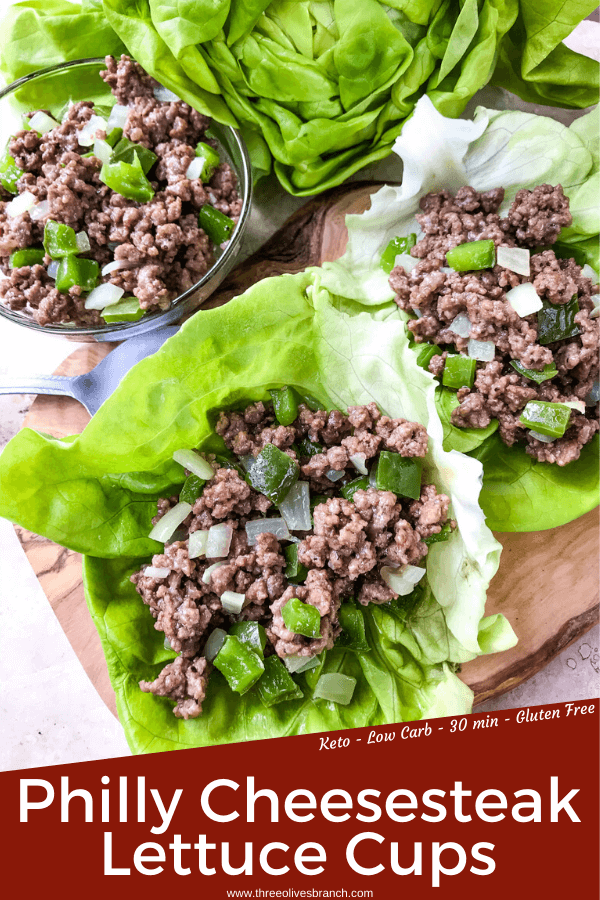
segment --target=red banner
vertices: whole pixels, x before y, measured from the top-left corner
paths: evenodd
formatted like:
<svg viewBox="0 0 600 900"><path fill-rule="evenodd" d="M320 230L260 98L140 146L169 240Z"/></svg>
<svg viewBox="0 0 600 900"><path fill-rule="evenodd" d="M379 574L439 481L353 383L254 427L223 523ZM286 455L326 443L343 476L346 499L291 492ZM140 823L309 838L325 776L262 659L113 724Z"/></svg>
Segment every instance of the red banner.
<svg viewBox="0 0 600 900"><path fill-rule="evenodd" d="M382 727L11 772L0 774L4 836L2 841L4 890L29 894L54 888L68 896L76 891L91 896L129 897L133 889L158 898L170 887L190 887L212 897L390 897L390 892L409 891L412 898L438 893L452 897L528 897L545 891L551 897L576 888L597 897L598 879L599 701L584 701Z"/></svg>

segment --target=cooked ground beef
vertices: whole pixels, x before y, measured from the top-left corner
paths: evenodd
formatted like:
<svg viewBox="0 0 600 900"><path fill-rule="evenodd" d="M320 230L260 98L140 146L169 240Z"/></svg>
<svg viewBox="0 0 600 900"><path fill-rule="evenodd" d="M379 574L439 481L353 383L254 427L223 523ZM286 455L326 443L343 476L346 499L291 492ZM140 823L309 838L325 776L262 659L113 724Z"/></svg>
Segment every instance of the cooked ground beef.
<svg viewBox="0 0 600 900"><path fill-rule="evenodd" d="M290 583L285 574L287 564L282 543L270 532L259 533L253 546L249 546L245 525L272 512L272 501L249 485L237 469L209 460L217 467L174 539L152 558L152 566L167 573L163 578L145 574L145 565L131 579L178 658L167 665L153 683L141 682L141 689L176 701L175 715L187 718L199 715L209 673L203 653L207 640L216 627L227 629L233 622L249 620L263 624L268 640L265 653L310 658L332 647L341 630L338 615L342 602L354 598L361 604L392 602L397 596L381 577L381 566L421 565L428 552L427 539L439 534L448 521L449 499L430 484L422 485L419 500L411 500L371 486L356 491L351 501L339 495L339 489L359 475L349 457L359 452L373 460L381 450L391 450L406 458L423 457L427 451L428 436L423 426L382 415L375 403L349 409L347 415L339 411L313 410L301 402L296 420L289 426L278 425L272 406L258 402L241 411L221 412L215 428L229 449L246 463L269 443L277 446L299 465L299 477L319 493L313 513L313 529L298 536L298 560L308 571L303 583ZM189 558L189 535L222 522L231 526L231 546L205 583L203 577L214 559ZM294 597L318 609L320 616L320 637L311 638L291 632L284 624L282 609ZM226 614L220 598L227 590L246 595L240 615ZM177 497L159 499L155 524L179 501ZM326 478L331 468L344 474L338 482ZM307 454L306 440L312 442L312 458Z"/></svg>
<svg viewBox="0 0 600 900"><path fill-rule="evenodd" d="M47 212L32 221L29 212L11 218L5 210L11 195L4 191L0 200L0 269L6 277L0 280L0 303L33 317L40 325L64 323L93 327L105 324L99 310L86 310L80 286L60 294L46 271L51 257L46 256L43 264L12 269L8 258L13 251L42 245L45 221L52 220L86 233L92 249L81 256L96 260L101 268L113 261L126 261L127 266L100 278L137 297L143 310L166 309L173 299L196 283L214 262L215 247L198 223L198 210L205 205L213 206L237 222L241 209L236 176L227 162L219 165L208 182L187 178L185 173L195 156L195 147L200 140L216 148L216 142L205 135L211 121L183 101L161 102L153 94L158 83L125 55L119 61L106 57L107 70L101 74L120 104L129 108L123 132L124 137L153 151L159 159L147 175L155 196L146 204L121 196L100 181L101 160L85 154L91 149L78 143L78 132L95 113L92 102L77 102L70 107L60 125L43 135L29 129L18 132L10 141L9 150L23 174L17 182L18 193L31 192L38 203L47 202ZM107 137L103 131L97 131L97 138Z"/></svg>
<svg viewBox="0 0 600 900"><path fill-rule="evenodd" d="M478 363L473 388L463 387L456 392L459 404L452 413L452 423L457 427L484 428L497 418L501 439L508 445L525 441L527 453L538 460L564 465L578 458L582 449L598 430L598 405L589 396L598 379L599 322L590 316L594 307L591 297L598 289L593 280L585 276L574 259L559 259L552 248L562 228L572 222L568 203L561 186L542 185L532 190L519 190L505 219L498 212L505 194L501 187L481 194L470 187L461 188L454 197L446 191L426 195L420 202L422 212L416 216L424 235L409 252L420 261L408 274L401 265L393 269L389 280L399 307L412 315L407 325L415 341L454 347L456 351L466 354L469 338L495 344L495 360ZM544 346L538 342L538 313L520 318L505 294L523 282L531 282L542 301L558 308L577 296L579 311L575 317L580 334ZM456 272L446 267L446 253L461 243L492 239L497 246L530 248L531 276L522 276L498 265L481 271ZM573 410L564 436L549 442L541 441L518 421L529 400L559 402L585 401L585 413ZM539 371L554 361L559 374L539 385L515 370L510 360L516 360L529 370ZM469 337L460 337L448 327L462 313L471 323ZM443 374L448 352L433 356L428 369L437 377Z"/></svg>

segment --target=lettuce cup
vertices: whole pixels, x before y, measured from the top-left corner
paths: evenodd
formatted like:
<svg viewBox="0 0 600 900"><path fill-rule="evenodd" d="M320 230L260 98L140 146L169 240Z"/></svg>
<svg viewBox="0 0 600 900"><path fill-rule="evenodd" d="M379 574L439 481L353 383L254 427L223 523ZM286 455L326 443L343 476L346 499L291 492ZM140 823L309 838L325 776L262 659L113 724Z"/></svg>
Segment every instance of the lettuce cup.
<svg viewBox="0 0 600 900"><path fill-rule="evenodd" d="M482 464L456 451L445 451L432 377L416 368L396 307L371 313L324 290L316 272L266 279L224 307L197 314L152 357L135 366L81 434L63 442L25 429L10 442L0 460L0 514L82 554L86 600L102 641L122 723L133 752L141 753L403 721L470 712L473 694L457 675L460 665L476 656L512 647L517 639L503 616L484 617L486 590L497 568L501 549L486 525L479 503ZM375 602L363 585L384 558L368 540L360 545L374 562L337 573L319 540L352 520L357 530L369 528L361 519L371 500L384 497L403 533L416 532L424 484L442 506L430 533L444 538L421 546L411 566L403 556L391 574L391 593ZM211 619L210 629L178 630L182 594L168 593L175 579L184 592L190 617ZM318 609L315 583L334 585L334 575L348 579L332 606ZM290 501L292 487L302 493L302 483L317 496L309 520L298 521L298 503ZM260 597L252 552L270 568L272 595ZM343 493L362 467L375 482ZM418 460L420 485L396 481ZM375 452L361 452L356 442L369 437L379 437ZM398 426L409 443L384 443ZM240 541L242 561L232 564L231 541ZM302 671L281 664L299 659L311 664ZM393 577L414 575L413 568L422 570L410 585ZM318 445L312 457L303 439ZM345 560L358 565L359 553Z"/></svg>
<svg viewBox="0 0 600 900"><path fill-rule="evenodd" d="M402 187L385 186L372 199L371 210L348 218L348 249L338 261L323 263L322 284L334 294L349 298L378 315L395 307L405 326L405 340L412 353L412 371L425 370L435 385L437 410L444 426L443 447L462 451L483 462L484 482L481 501L489 526L496 531L538 531L568 523L598 505L598 362L600 298L598 284L598 109L565 126L551 119L521 112L478 109L473 121L445 119L424 96L394 147L404 164Z"/></svg>

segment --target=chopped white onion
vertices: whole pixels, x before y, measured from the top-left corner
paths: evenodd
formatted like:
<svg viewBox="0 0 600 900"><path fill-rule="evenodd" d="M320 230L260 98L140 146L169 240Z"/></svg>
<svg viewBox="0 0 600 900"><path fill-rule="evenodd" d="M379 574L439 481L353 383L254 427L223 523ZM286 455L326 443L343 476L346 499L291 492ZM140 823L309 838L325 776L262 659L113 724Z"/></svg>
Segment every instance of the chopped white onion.
<svg viewBox="0 0 600 900"><path fill-rule="evenodd" d="M60 260L52 260L49 264L47 269L47 273L50 278L54 280L56 279L57 274L60 263Z"/></svg>
<svg viewBox="0 0 600 900"><path fill-rule="evenodd" d="M173 452L173 459L187 469L193 474L202 479L209 480L214 476L214 471L211 465L201 456L193 450L183 449Z"/></svg>
<svg viewBox="0 0 600 900"><path fill-rule="evenodd" d="M126 269L130 269L140 265L139 261L133 261L126 259L118 259L107 264L102 268L101 273L102 277L111 273L111 272Z"/></svg>
<svg viewBox="0 0 600 900"><path fill-rule="evenodd" d="M243 608L246 598L245 594L231 591L225 591L220 598L223 610L231 615L239 615Z"/></svg>
<svg viewBox="0 0 600 900"><path fill-rule="evenodd" d="M493 341L482 342L474 339L469 339L467 353L469 357L481 361L488 362L493 360L495 355L495 345Z"/></svg>
<svg viewBox="0 0 600 900"><path fill-rule="evenodd" d="M590 313L590 318L597 318L600 314L600 294L597 293L590 296L590 298L594 306L594 307Z"/></svg>
<svg viewBox="0 0 600 900"><path fill-rule="evenodd" d="M451 274L455 272L455 270L450 267L446 266L442 266L438 271L439 271L445 274Z"/></svg>
<svg viewBox="0 0 600 900"><path fill-rule="evenodd" d="M339 673L321 675L313 692L313 698L318 698L327 700L342 705L348 705L352 698L356 686L357 680L350 676L346 676Z"/></svg>
<svg viewBox="0 0 600 900"><path fill-rule="evenodd" d="M368 470L366 466L366 455L363 453L357 453L350 457L350 461L358 472L363 475L368 475Z"/></svg>
<svg viewBox="0 0 600 900"><path fill-rule="evenodd" d="M581 275L592 280L593 284L598 284L598 276L594 269L590 265L586 263L582 268Z"/></svg>
<svg viewBox="0 0 600 900"><path fill-rule="evenodd" d="M148 566L144 571L144 576L154 578L160 579L168 577L171 571L169 568L163 567Z"/></svg>
<svg viewBox="0 0 600 900"><path fill-rule="evenodd" d="M92 309L101 310L109 306L116 304L126 292L122 288L110 283L103 283L92 290L85 300L85 308L88 310Z"/></svg>
<svg viewBox="0 0 600 900"><path fill-rule="evenodd" d="M600 383L597 379L593 384L591 391L588 394L585 399L588 406L593 406L600 401Z"/></svg>
<svg viewBox="0 0 600 900"><path fill-rule="evenodd" d="M149 535L151 539L164 543L168 540L187 517L192 510L191 504L181 501L169 510L156 524L151 531Z"/></svg>
<svg viewBox="0 0 600 900"><path fill-rule="evenodd" d="M34 205L29 211L30 218L35 221L37 221L43 218L49 214L50 210L49 202L46 200L41 202Z"/></svg>
<svg viewBox="0 0 600 900"><path fill-rule="evenodd" d="M205 555L206 551L208 535L208 530L200 530L190 534L188 546L188 555L191 560Z"/></svg>
<svg viewBox="0 0 600 900"><path fill-rule="evenodd" d="M153 91L155 99L156 99L160 102L177 102L181 100L175 93L161 85L160 86L155 87Z"/></svg>
<svg viewBox="0 0 600 900"><path fill-rule="evenodd" d="M541 442L546 443L552 443L556 438L530 430L529 435L534 438Z"/></svg>
<svg viewBox="0 0 600 900"><path fill-rule="evenodd" d="M76 234L76 242L79 253L85 253L91 251L91 246L89 238L86 232L80 232Z"/></svg>
<svg viewBox="0 0 600 900"><path fill-rule="evenodd" d="M49 115L42 111L38 111L33 115L29 121L30 129L43 135L59 125L59 122Z"/></svg>
<svg viewBox="0 0 600 900"><path fill-rule="evenodd" d="M325 475L326 478L332 482L336 482L342 478L343 478L345 474L345 470L340 470L330 469Z"/></svg>
<svg viewBox="0 0 600 900"><path fill-rule="evenodd" d="M173 649L171 644L169 638L165 636L163 643L164 649L168 650L172 650Z"/></svg>
<svg viewBox="0 0 600 900"><path fill-rule="evenodd" d="M497 265L524 276L530 276L530 253L529 249L497 246Z"/></svg>
<svg viewBox="0 0 600 900"><path fill-rule="evenodd" d="M227 557L232 540L233 530L232 526L226 523L221 523L209 527L205 553L207 559L214 558Z"/></svg>
<svg viewBox="0 0 600 900"><path fill-rule="evenodd" d="M96 131L101 130L106 131L107 123L103 117L95 115L93 115L83 126L78 132L78 142L80 146L90 147L94 144L96 137Z"/></svg>
<svg viewBox="0 0 600 900"><path fill-rule="evenodd" d="M219 652L227 637L227 633L223 629L215 628L209 637L205 645L203 655L209 662L213 661Z"/></svg>
<svg viewBox="0 0 600 900"><path fill-rule="evenodd" d="M30 191L24 191L5 206L4 211L8 217L16 217L29 211L36 203L36 198Z"/></svg>
<svg viewBox="0 0 600 900"><path fill-rule="evenodd" d="M310 657L290 656L283 659L283 661L286 667L291 674L300 674L300 673L316 667L320 664L320 658L317 656Z"/></svg>
<svg viewBox="0 0 600 900"><path fill-rule="evenodd" d="M394 266L402 266L406 272L412 271L415 267L421 260L413 257L409 254L405 253L402 253L395 256Z"/></svg>
<svg viewBox="0 0 600 900"><path fill-rule="evenodd" d="M510 290L506 294L506 298L512 307L519 316L523 318L542 309L543 304L532 283L526 282Z"/></svg>
<svg viewBox="0 0 600 900"><path fill-rule="evenodd" d="M284 499L279 505L279 510L288 527L292 531L305 531L310 530L312 526L310 504L310 491L308 482L301 481L297 481L295 485L290 489Z"/></svg>
<svg viewBox="0 0 600 900"><path fill-rule="evenodd" d="M392 568L391 566L382 566L380 573L383 580L393 591L400 596L407 596L413 591L414 587L422 578L425 574L426 569L410 565L406 565L399 569Z"/></svg>
<svg viewBox="0 0 600 900"><path fill-rule="evenodd" d="M106 132L108 133L116 128L124 128L129 111L129 107L117 104L111 109L106 125Z"/></svg>
<svg viewBox="0 0 600 900"><path fill-rule="evenodd" d="M185 174L186 178L191 179L199 179L201 178L205 163L205 157L195 157L189 165L187 169Z"/></svg>
<svg viewBox="0 0 600 900"><path fill-rule="evenodd" d="M455 317L448 327L448 330L464 338L468 338L472 326L469 317L462 313Z"/></svg>
<svg viewBox="0 0 600 900"><path fill-rule="evenodd" d="M585 415L585 404L581 399L576 401L560 401L562 405L569 407L574 410L579 412Z"/></svg>
<svg viewBox="0 0 600 900"><path fill-rule="evenodd" d="M217 199L213 192L208 191L210 192L208 194L210 202L213 206L217 203Z"/></svg>
<svg viewBox="0 0 600 900"><path fill-rule="evenodd" d="M290 540L291 536L287 524L283 518L264 519L254 520L246 523L245 528L249 545L254 546L258 534L265 532L271 533L279 540Z"/></svg>
<svg viewBox="0 0 600 900"><path fill-rule="evenodd" d="M121 244L118 242L113 242L109 241L107 246L110 250L114 252Z"/></svg>
<svg viewBox="0 0 600 900"><path fill-rule="evenodd" d="M210 565L205 571L202 577L203 584L209 584L211 577L212 573L217 569L228 564L224 562L221 562Z"/></svg>
<svg viewBox="0 0 600 900"><path fill-rule="evenodd" d="M97 139L94 141L93 150L94 156L98 158L103 164L109 163L113 153L113 149L107 141L102 139Z"/></svg>

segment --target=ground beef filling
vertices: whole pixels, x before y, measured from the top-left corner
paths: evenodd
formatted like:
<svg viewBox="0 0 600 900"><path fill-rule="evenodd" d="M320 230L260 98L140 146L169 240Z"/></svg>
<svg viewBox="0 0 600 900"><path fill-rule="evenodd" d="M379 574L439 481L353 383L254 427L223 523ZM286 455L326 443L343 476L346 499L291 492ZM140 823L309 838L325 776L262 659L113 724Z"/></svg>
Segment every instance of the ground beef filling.
<svg viewBox="0 0 600 900"><path fill-rule="evenodd" d="M467 316L471 324L470 338L495 344L495 359L487 363L478 362L474 386L457 391L458 406L452 412L452 423L457 427L485 428L496 418L503 443L525 442L527 453L538 460L563 465L578 459L582 449L598 430L598 406L589 396L598 378L599 323L590 316L594 306L591 296L599 289L573 259L559 259L551 248L563 227L572 223L567 200L561 186L542 185L532 190L519 190L505 218L500 217L499 210L505 194L501 187L481 194L470 187L461 188L454 197L446 191L429 194L420 200L421 212L416 217L424 234L410 253L420 261L408 274L401 265L393 269L389 280L399 307L412 315L407 325L415 341L455 347L455 351L466 353L469 337L460 337L448 328L459 314ZM532 282L540 298L555 307L566 304L576 295L580 310L574 319L580 331L579 335L544 346L538 343L537 313L521 318L506 298L507 291L526 281ZM461 243L490 239L498 246L530 248L531 276L522 276L500 266L482 271L459 273L446 268L446 253ZM587 405L584 413L574 409L564 436L549 443L538 440L518 422L525 404L535 399L553 402L583 401ZM516 372L510 360L518 360L524 368L539 371L554 361L559 374L540 385ZM447 350L431 359L428 369L437 377L443 374Z"/></svg>
<svg viewBox="0 0 600 900"><path fill-rule="evenodd" d="M216 143L205 135L211 121L183 101L162 102L153 97L157 82L125 55L118 61L109 56L102 76L120 104L129 108L123 136L152 150L159 159L147 175L155 193L150 201L144 204L121 196L100 181L101 160L83 155L91 149L78 144L78 132L94 114L93 102L78 102L71 106L61 124L42 136L31 130L19 131L10 142L10 152L23 174L16 183L20 194L29 190L39 203L48 202L47 214L32 220L28 211L12 218L4 211L11 196L4 191L0 199L0 269L5 277L0 280L0 303L31 316L40 325L70 323L79 326L95 327L105 324L98 310L86 310L81 290L77 285L66 292L57 292L54 281L46 272L51 257L46 256L44 264L11 269L8 256L16 250L42 245L45 221L55 221L87 233L92 249L81 256L96 260L101 268L112 261L123 261L127 265L100 278L137 297L143 310L166 309L174 298L192 286L207 272L215 257L215 248L198 223L198 210L204 205L211 205L237 222L241 209L236 176L227 162L218 166L208 183L186 177L186 172L195 155L195 147L200 140L216 147Z"/></svg>
<svg viewBox="0 0 600 900"><path fill-rule="evenodd" d="M217 467L181 528L162 552L153 557L152 566L169 572L164 578L145 574L146 565L132 576L132 582L178 657L164 668L155 681L141 683L142 690L176 701L175 716L190 718L200 715L210 667L202 653L209 637L216 626L227 630L232 623L247 620L261 622L268 636L266 655L311 657L331 648L341 632L338 615L342 602L354 597L361 605L389 602L397 597L380 576L381 566L423 565L428 549L425 539L440 532L448 521L449 499L430 484L422 485L419 500L411 500L371 487L355 492L352 502L338 495L339 485L324 477L333 459L337 471L343 471L342 485L358 475L349 457L355 452L363 452L372 459L380 449L391 449L408 458L426 455L428 438L423 426L382 415L375 403L349 409L348 414L312 410L301 404L296 422L286 428L277 424L272 407L258 401L240 412L222 412L215 427L229 449L241 458L257 454L270 442L299 463L300 477L321 495L313 511L314 529L301 535L297 560L309 570L302 584L291 584L285 576L284 544L268 531L259 534L253 547L248 544L245 523L278 512L267 497L253 489L235 468ZM232 541L227 557L218 559L188 558L189 535L225 521L232 527ZM287 630L281 610L294 597L318 609L321 619L320 636L312 639ZM219 599L226 590L246 595L240 615L227 615ZM324 452L307 458L297 451L305 438L321 445ZM178 502L178 496L159 500L155 524ZM203 575L215 561L221 563L204 583ZM318 460L319 454L328 460L326 468Z"/></svg>

